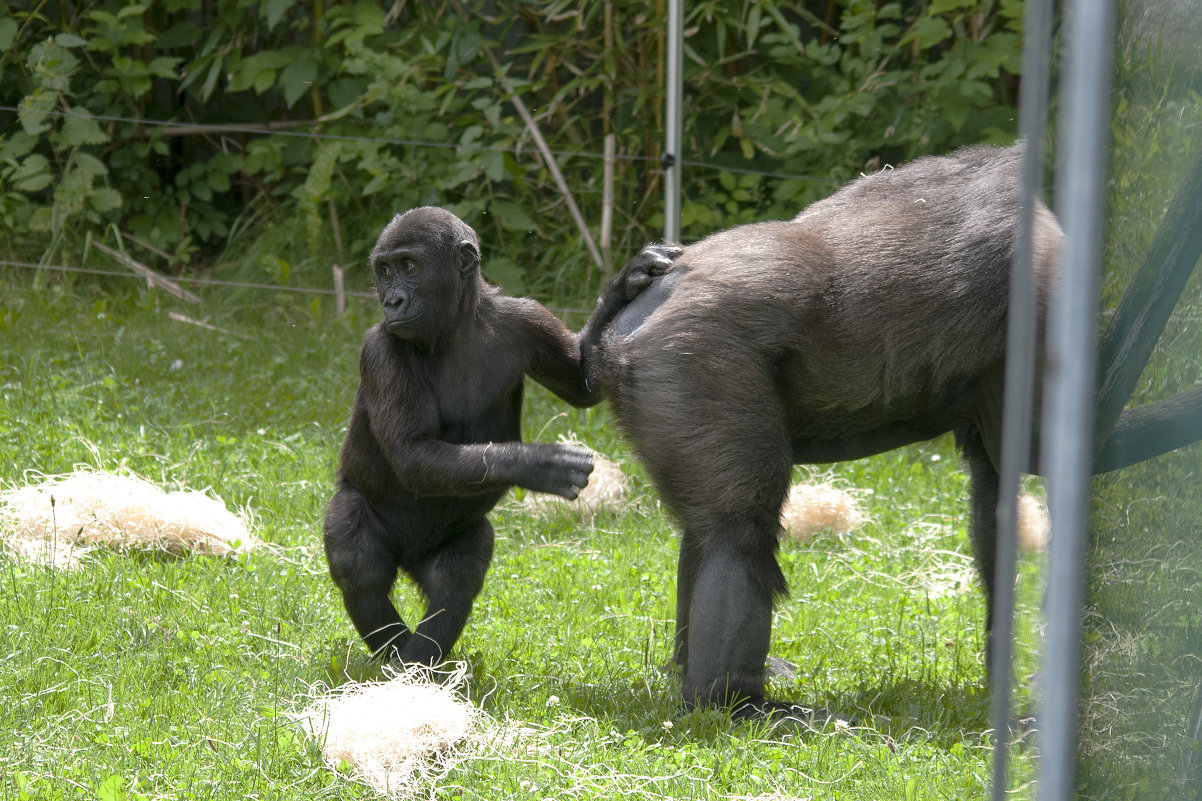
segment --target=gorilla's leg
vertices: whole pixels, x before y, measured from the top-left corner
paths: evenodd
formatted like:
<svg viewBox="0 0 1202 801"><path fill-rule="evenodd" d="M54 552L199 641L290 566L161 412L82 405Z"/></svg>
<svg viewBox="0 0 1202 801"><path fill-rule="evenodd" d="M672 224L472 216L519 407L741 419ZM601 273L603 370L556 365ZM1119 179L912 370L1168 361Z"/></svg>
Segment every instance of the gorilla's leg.
<svg viewBox="0 0 1202 801"><path fill-rule="evenodd" d="M411 634L392 604L389 595L397 574L395 557L383 544L389 540L383 523L360 494L351 488L342 488L334 495L328 506L324 529L324 545L331 575L342 594L345 607L354 626L374 654L395 655L410 639Z"/></svg>
<svg viewBox="0 0 1202 801"><path fill-rule="evenodd" d="M400 661L434 666L443 661L463 630L475 599L482 587L493 554L494 530L486 519L480 519L444 541L437 550L424 557L415 565L407 568L426 598L426 617L419 623L414 634L400 651Z"/></svg>
<svg viewBox="0 0 1202 801"><path fill-rule="evenodd" d="M990 642L988 636L993 627L996 553L997 512L1000 478L997 470L987 451L979 429L974 424L955 430L956 442L964 457L970 477L970 521L969 532L975 564L984 588L987 604L986 627L988 651Z"/></svg>
<svg viewBox="0 0 1202 801"><path fill-rule="evenodd" d="M681 693L686 706L713 704L731 706L746 702L759 705L763 700L765 662L769 651L774 590L783 588L783 577L773 555L777 533L758 531L749 543L729 530L703 549L695 572L691 578L691 595L687 604L687 657ZM746 528L746 521L734 526ZM678 603L685 607L685 599L681 598Z"/></svg>
<svg viewBox="0 0 1202 801"><path fill-rule="evenodd" d="M769 367L733 342L727 352L714 356L723 364L721 386L715 386L714 370L661 347L644 352L623 392L624 427L661 494L683 529L677 587L677 623L674 658L684 669L682 692L685 705L761 702L774 596L785 593L785 582L776 560L780 508L788 489L791 467L791 444Z"/></svg>

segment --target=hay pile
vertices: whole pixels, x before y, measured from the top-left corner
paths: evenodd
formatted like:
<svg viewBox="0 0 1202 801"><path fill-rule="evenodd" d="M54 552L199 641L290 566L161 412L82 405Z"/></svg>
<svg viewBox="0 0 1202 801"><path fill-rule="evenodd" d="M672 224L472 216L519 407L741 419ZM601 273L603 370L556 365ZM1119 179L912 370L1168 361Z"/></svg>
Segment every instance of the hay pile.
<svg viewBox="0 0 1202 801"><path fill-rule="evenodd" d="M74 567L82 553L94 548L158 550L177 555L188 553L220 555L249 551L259 544L243 519L229 511L221 500L198 491L167 492L134 475L118 475L82 468L73 473L44 477L41 482L0 492L0 540L13 551L29 559L62 568Z"/></svg>
<svg viewBox="0 0 1202 801"><path fill-rule="evenodd" d="M320 745L323 759L330 769L365 783L383 795L402 798L415 794L421 787L430 786L449 771L461 755L461 749L475 731L481 712L458 694L465 681L466 665L462 665L438 684L429 680L429 672L419 667L397 673L387 682L351 683L315 700L295 717L307 734Z"/></svg>
<svg viewBox="0 0 1202 801"><path fill-rule="evenodd" d="M802 541L819 532L845 533L863 525L867 519L854 495L850 492L830 484L799 484L792 486L781 511L781 519L784 533L796 541Z"/></svg>
<svg viewBox="0 0 1202 801"><path fill-rule="evenodd" d="M853 493L829 484L794 484L782 508L781 517L784 534L797 541L802 541L819 532L845 533L858 528L868 521ZM1017 503L1016 533L1019 546L1026 552L1037 553L1045 550L1050 534L1050 524L1046 504L1033 494L1020 494Z"/></svg>
<svg viewBox="0 0 1202 801"><path fill-rule="evenodd" d="M1048 511L1043 501L1036 496L1029 494L1021 494L1017 500L1016 537L1019 547L1030 553L1043 553L1050 537L1050 523Z"/></svg>

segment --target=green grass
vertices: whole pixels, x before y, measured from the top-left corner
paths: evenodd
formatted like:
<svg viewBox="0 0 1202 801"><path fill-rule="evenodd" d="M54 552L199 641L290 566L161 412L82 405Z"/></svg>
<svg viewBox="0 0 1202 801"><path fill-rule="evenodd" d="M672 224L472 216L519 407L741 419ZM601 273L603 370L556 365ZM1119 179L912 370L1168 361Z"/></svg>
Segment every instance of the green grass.
<svg viewBox="0 0 1202 801"><path fill-rule="evenodd" d="M1202 468L1202 446L1195 445L1093 480L1086 599L1077 792L1083 799L1196 799L1202 797L1202 772L1197 768L1200 744L1190 725L1200 695L1198 654L1202 654L1202 536L1202 511L1197 478ZM1186 169L1202 148L1202 76L1196 56L1197 20L1192 16L1143 37L1128 37L1117 58L1112 185L1107 204L1108 225L1103 306L1114 307L1156 233ZM1202 269L1195 269L1134 392L1133 404L1149 403L1200 385L1202 374ZM1127 19L1127 27L1173 19L1182 4L1158 3L1151 14Z"/></svg>
<svg viewBox="0 0 1202 801"><path fill-rule="evenodd" d="M210 294L200 310L125 284L55 279L45 286L13 274L0 279L0 482L23 483L27 471L61 473L78 464L133 471L165 486L210 487L232 507L249 507L268 547L233 559L98 553L73 572L57 572L0 555L0 801L28 798L171 799L372 798L373 792L328 770L289 717L323 687L380 675L354 634L328 577L320 547L320 522L355 385L358 342L375 311L359 304L340 320L287 296ZM793 594L776 612L772 653L798 665L797 678L772 681L771 694L858 719L857 726L805 733L732 723L717 711L682 713L676 705L679 675L665 668L673 629L676 533L646 479L618 437L606 408L575 412L534 387L526 408L526 436L553 439L570 431L624 465L635 485L628 508L585 525L568 512L532 513L508 502L493 515L498 535L495 563L454 657L469 663L469 693L494 726L534 729L532 742L461 763L430 793L439 798L777 797L840 799L933 799L981 797L992 759L981 648L983 602L975 586L931 582L964 566L967 551L965 482L948 439L833 468L831 475L862 494L871 522L858 532L782 546L781 560ZM410 584L401 582L395 595L411 619L421 610ZM1037 610L1033 564L1024 564L1024 610ZM206 330L169 319L169 309L207 320L229 333ZM1031 759L1019 748L1014 787L1031 780Z"/></svg>

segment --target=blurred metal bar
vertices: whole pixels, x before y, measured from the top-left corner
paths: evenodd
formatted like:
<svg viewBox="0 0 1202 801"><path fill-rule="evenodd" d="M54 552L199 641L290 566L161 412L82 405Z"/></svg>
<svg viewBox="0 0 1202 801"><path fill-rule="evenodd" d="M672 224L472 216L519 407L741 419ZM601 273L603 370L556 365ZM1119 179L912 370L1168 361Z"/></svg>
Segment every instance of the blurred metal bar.
<svg viewBox="0 0 1202 801"><path fill-rule="evenodd" d="M1046 646L1043 668L1044 694L1040 716L1041 746L1039 797L1042 801L1068 801L1073 795L1077 754L1076 737L1085 553L1097 383L1095 326L1098 312L1098 277L1100 270L1109 129L1114 31L1114 0L1070 0L1066 14L1065 59L1060 95L1062 108L1055 197L1067 240L1058 296L1049 319L1049 349L1041 447L1048 482L1052 533L1049 551Z"/></svg>
<svg viewBox="0 0 1202 801"><path fill-rule="evenodd" d="M1042 193L1043 138L1049 94L1052 17L1052 0L1028 0L1024 10L1024 31L1020 118L1020 136L1026 143L1022 172L1022 196L1011 276L1008 321L1003 427L997 523L994 606L990 676L991 700L991 723L995 739L992 790L993 801L1002 801L1006 796L1011 710L1014 592L1017 567L1017 501L1021 473L1030 471L1036 347L1036 306L1031 263L1034 206Z"/></svg>
<svg viewBox="0 0 1202 801"><path fill-rule="evenodd" d="M683 26L683 0L668 0L666 85L665 144L662 159L664 190L664 240L670 242L680 242L681 178L682 160Z"/></svg>

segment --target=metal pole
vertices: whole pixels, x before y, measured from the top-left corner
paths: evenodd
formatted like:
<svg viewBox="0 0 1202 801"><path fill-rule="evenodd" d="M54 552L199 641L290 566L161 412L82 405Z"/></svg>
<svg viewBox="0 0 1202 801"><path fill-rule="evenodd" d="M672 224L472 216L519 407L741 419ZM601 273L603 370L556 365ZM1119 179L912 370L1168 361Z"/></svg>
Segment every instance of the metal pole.
<svg viewBox="0 0 1202 801"><path fill-rule="evenodd" d="M1047 596L1047 639L1043 669L1044 689L1040 726L1042 732L1039 795L1040 801L1068 801L1073 795L1077 754L1076 734L1089 482L1093 457L1093 433L1097 387L1095 327L1098 309L1098 287L1106 177L1112 69L1114 0L1071 0L1066 15L1065 65L1060 95L1063 106L1056 187L1057 206L1068 237L1058 295L1049 323L1048 388L1041 446L1049 485L1049 501L1052 525Z"/></svg>
<svg viewBox="0 0 1202 801"><path fill-rule="evenodd" d="M1006 795L1011 695L1013 636L1014 590L1017 562L1016 531L1020 473L1030 471L1036 346L1035 335L1035 301L1031 263L1034 207L1041 192L1042 144L1049 90L1049 55L1051 51L1052 6L1051 0L1031 0L1025 5L1020 133L1025 142L1020 213L1011 274L999 497L998 504L991 663L991 720L995 741L992 790L993 801L1003 801Z"/></svg>
<svg viewBox="0 0 1202 801"><path fill-rule="evenodd" d="M665 144L662 159L664 189L664 240L670 242L680 242L682 115L683 72L683 0L668 0L666 87L667 98L665 119L666 123Z"/></svg>

